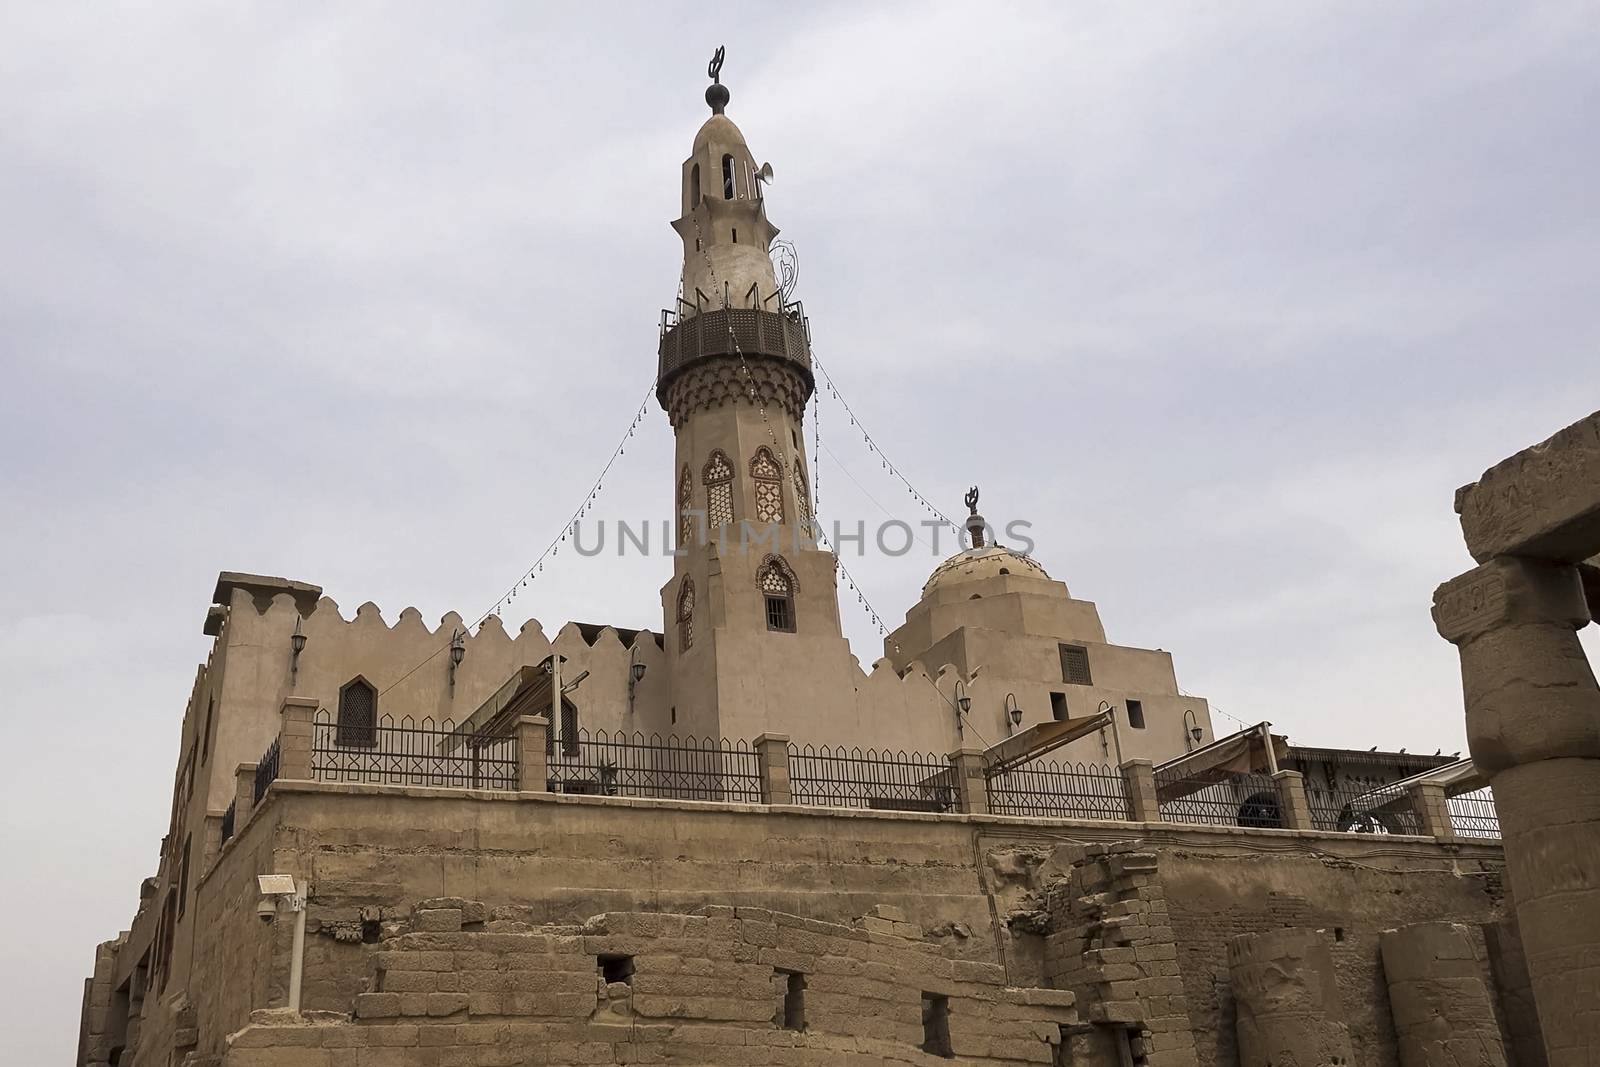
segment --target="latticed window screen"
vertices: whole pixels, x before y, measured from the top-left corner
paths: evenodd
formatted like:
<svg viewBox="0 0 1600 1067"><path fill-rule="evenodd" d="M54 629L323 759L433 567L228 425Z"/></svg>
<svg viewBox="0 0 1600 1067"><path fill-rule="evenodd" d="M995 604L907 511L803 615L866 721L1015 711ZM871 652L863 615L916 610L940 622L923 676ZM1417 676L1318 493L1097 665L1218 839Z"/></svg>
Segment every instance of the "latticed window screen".
<svg viewBox="0 0 1600 1067"><path fill-rule="evenodd" d="M734 470L726 455L720 450L714 450L703 471L703 481L707 488L707 521L710 528L715 529L732 525L734 519L732 485Z"/></svg>
<svg viewBox="0 0 1600 1067"><path fill-rule="evenodd" d="M809 524L811 518L811 508L807 488L806 476L803 467L797 458L793 467L793 486L798 520L801 525Z"/></svg>
<svg viewBox="0 0 1600 1067"><path fill-rule="evenodd" d="M689 469L686 464L682 470L678 486L677 503L679 518L679 547L685 547L691 543L693 532L693 518L690 512L692 482Z"/></svg>
<svg viewBox="0 0 1600 1067"><path fill-rule="evenodd" d="M1063 681L1071 684L1092 685L1092 679L1087 649L1081 646L1062 644L1059 646Z"/></svg>
<svg viewBox="0 0 1600 1067"><path fill-rule="evenodd" d="M336 727L336 743L341 746L372 746L376 744L376 692L367 682L358 678L347 684L340 693L339 709Z"/></svg>
<svg viewBox="0 0 1600 1067"><path fill-rule="evenodd" d="M750 467L755 497L756 521L762 523L780 523L785 522L782 499L782 469L769 450L764 446L757 450Z"/></svg>
<svg viewBox="0 0 1600 1067"><path fill-rule="evenodd" d="M793 583L783 563L776 559L770 559L758 573L757 578L765 598L766 617L768 629L785 632L793 632L795 628L793 597Z"/></svg>
<svg viewBox="0 0 1600 1067"><path fill-rule="evenodd" d="M686 651L691 647L693 639L693 625L694 589L692 580L685 578L678 600L677 619L679 631L679 653Z"/></svg>

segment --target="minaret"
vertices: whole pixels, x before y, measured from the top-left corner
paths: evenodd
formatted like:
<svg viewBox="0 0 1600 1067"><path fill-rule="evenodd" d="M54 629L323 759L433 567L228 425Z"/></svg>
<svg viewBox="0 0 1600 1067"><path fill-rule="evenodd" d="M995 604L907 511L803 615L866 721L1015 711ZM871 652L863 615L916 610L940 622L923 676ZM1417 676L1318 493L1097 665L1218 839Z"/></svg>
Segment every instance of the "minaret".
<svg viewBox="0 0 1600 1067"><path fill-rule="evenodd" d="M664 314L656 394L676 433L672 495L677 547L673 578L662 590L667 653L673 665L675 721L665 725L681 734L749 739L763 732L786 732L797 738L824 734L811 726L821 704L854 705L852 662L839 626L834 559L808 536L812 514L803 444L803 416L814 387L806 321L798 304L787 304L776 282L768 248L778 231L767 218L764 188L771 166L758 168L741 131L723 112L731 95L719 81L723 50L717 49L706 99L713 113L698 132L682 169L682 216L672 224L684 244L682 286L676 308Z"/></svg>

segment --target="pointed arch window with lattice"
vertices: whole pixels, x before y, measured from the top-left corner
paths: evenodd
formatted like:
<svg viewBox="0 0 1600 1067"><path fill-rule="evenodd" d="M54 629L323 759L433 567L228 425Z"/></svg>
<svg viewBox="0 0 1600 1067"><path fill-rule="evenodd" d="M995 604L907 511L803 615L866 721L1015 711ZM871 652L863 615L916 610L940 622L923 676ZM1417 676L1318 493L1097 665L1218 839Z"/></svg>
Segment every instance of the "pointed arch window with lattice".
<svg viewBox="0 0 1600 1067"><path fill-rule="evenodd" d="M805 526L810 523L812 515L805 472L801 462L797 457L793 466L793 487L798 521L801 526Z"/></svg>
<svg viewBox="0 0 1600 1067"><path fill-rule="evenodd" d="M794 599L795 583L792 572L782 557L768 556L757 572L757 582L764 596L766 621L769 630L781 632L794 632L796 628Z"/></svg>
<svg viewBox="0 0 1600 1067"><path fill-rule="evenodd" d="M755 454L750 466L755 498L755 518L758 523L784 523L784 512L782 498L782 468L769 449L762 445Z"/></svg>
<svg viewBox="0 0 1600 1067"><path fill-rule="evenodd" d="M679 547L686 547L690 545L693 532L693 517L690 511L692 482L689 468L686 463L682 469L677 492L677 506L679 517Z"/></svg>
<svg viewBox="0 0 1600 1067"><path fill-rule="evenodd" d="M734 468L725 453L719 449L713 451L704 468L702 479L707 491L707 520L709 528L718 529L732 525L734 517L732 485L734 474Z"/></svg>
<svg viewBox="0 0 1600 1067"><path fill-rule="evenodd" d="M692 579L684 578L677 604L677 619L680 654L686 651L693 645L693 626L694 590Z"/></svg>

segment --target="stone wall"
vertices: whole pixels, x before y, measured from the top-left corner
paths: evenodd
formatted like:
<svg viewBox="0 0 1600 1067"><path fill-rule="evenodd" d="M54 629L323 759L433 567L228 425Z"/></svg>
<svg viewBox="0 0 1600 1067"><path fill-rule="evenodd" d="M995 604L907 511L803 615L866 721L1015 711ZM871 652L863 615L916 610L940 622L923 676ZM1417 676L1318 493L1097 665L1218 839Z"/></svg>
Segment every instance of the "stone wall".
<svg viewBox="0 0 1600 1067"><path fill-rule="evenodd" d="M951 958L893 908L880 908L850 927L751 907L709 906L693 914L609 913L566 927L489 919L490 909L482 903L451 897L420 902L405 930L368 952L371 988L347 1003L348 1017L329 1013L307 1024L260 1013L253 1025L230 1037L223 1067L330 1067L381 1063L389 1067L503 1064L607 1064L681 1062L734 1065L875 1063L1053 1064L1077 1019L1069 991L1008 987L1002 967Z"/></svg>
<svg viewBox="0 0 1600 1067"><path fill-rule="evenodd" d="M376 991L372 942L408 931L419 900L444 896L486 902L485 922L577 926L598 912L691 913L708 905L759 908L846 927L878 906L898 909L944 959L998 968L1011 986L1072 985L1097 1005L1135 997L1138 1015L1084 1012L1094 1029L1068 1035L1080 1065L1104 1054L1110 1029L1136 1029L1141 1054L1177 1051L1182 1015L1186 1004L1202 1063L1218 1063L1215 1030L1231 1026L1225 1002L1227 935L1284 924L1349 926L1366 970L1366 998L1380 1002L1387 995L1377 969L1376 931L1427 917L1482 922L1496 917L1498 850L1491 844L1173 825L838 810L277 781L197 887L196 921L209 935L200 940L192 985L200 1054L218 1056L252 1011L284 1004L289 924L263 925L255 918L256 873L291 873L311 882L303 1004L310 1011L350 1012L357 996ZM1065 975L1065 947L1048 959L1049 887L1077 869L1076 898L1107 894L1079 913L1080 937L1119 928L1128 943L1101 937L1099 983Z"/></svg>
<svg viewBox="0 0 1600 1067"><path fill-rule="evenodd" d="M1183 983L1195 1028L1198 1062L1204 1067L1232 1067L1237 1061L1234 998L1229 979L1227 943L1236 936L1292 926L1322 931L1333 960L1345 1021L1349 1023L1356 1061L1362 1067L1398 1067L1395 1032L1379 955L1379 938L1385 929L1433 919L1481 924L1498 916L1504 908L1500 865L1454 860L1442 849L1437 860L1393 865L1383 854L1385 837L1361 837L1373 857L1321 856L1308 852L1265 856L1226 851L1176 849L1162 853L1161 867Z"/></svg>

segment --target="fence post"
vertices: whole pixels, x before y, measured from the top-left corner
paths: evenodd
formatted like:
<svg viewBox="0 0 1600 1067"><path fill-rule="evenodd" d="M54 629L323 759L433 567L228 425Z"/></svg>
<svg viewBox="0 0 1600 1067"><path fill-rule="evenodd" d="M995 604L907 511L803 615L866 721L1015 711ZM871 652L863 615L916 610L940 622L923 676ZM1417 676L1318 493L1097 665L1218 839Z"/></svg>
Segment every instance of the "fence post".
<svg viewBox="0 0 1600 1067"><path fill-rule="evenodd" d="M545 717L524 715L519 718L517 725L517 735L519 774L518 790L526 792L547 792L549 788L548 760L546 750L546 742L549 725Z"/></svg>
<svg viewBox="0 0 1600 1067"><path fill-rule="evenodd" d="M1277 797L1284 828L1294 830L1310 830L1314 829L1302 772L1290 770L1281 770L1271 776L1275 784Z"/></svg>
<svg viewBox="0 0 1600 1067"><path fill-rule="evenodd" d="M292 780L310 780L312 776L312 756L313 718L319 705L315 698L289 697L283 701L280 724L278 777Z"/></svg>
<svg viewBox="0 0 1600 1067"><path fill-rule="evenodd" d="M1132 758L1123 762L1120 767L1125 783L1132 821L1139 822L1155 822L1161 820L1153 774L1153 761L1143 758Z"/></svg>
<svg viewBox="0 0 1600 1067"><path fill-rule="evenodd" d="M970 814L988 814L990 810L985 759L982 750L963 748L947 754L954 777L960 811Z"/></svg>
<svg viewBox="0 0 1600 1067"><path fill-rule="evenodd" d="M1441 841L1455 842L1457 836L1451 819L1444 786L1434 783L1416 783L1409 788L1411 803L1420 820L1423 834Z"/></svg>
<svg viewBox="0 0 1600 1067"><path fill-rule="evenodd" d="M753 744L757 754L762 802L766 804L793 804L791 783L789 773L789 735L765 733L756 738Z"/></svg>
<svg viewBox="0 0 1600 1067"><path fill-rule="evenodd" d="M254 797L254 787L257 763L240 763L236 769L235 813L234 832L236 837L252 812Z"/></svg>

